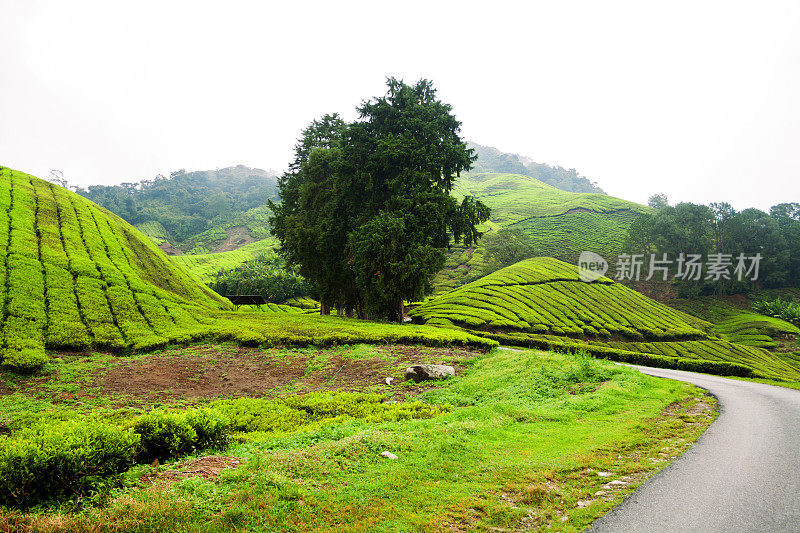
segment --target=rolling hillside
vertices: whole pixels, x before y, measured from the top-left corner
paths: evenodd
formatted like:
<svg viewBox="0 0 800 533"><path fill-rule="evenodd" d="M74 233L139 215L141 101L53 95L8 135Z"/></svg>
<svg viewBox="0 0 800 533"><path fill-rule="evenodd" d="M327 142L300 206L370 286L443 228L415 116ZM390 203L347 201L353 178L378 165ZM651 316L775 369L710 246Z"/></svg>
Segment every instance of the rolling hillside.
<svg viewBox="0 0 800 533"><path fill-rule="evenodd" d="M243 246L234 250L223 252L200 254L188 254L171 256L170 259L199 278L202 282L207 283L211 282L215 274L221 271L234 268L249 260L253 259L263 253L273 249L277 243L276 239L270 238L257 241Z"/></svg>
<svg viewBox="0 0 800 533"><path fill-rule="evenodd" d="M467 173L458 179L453 193L460 197L471 195L482 201L492 209L492 218L483 230L490 231L506 228L519 229L529 235L533 243L533 256L552 257L574 264L582 251L590 250L609 258L620 253L631 224L640 213L647 211L648 207L603 194L566 192L526 175L494 173ZM472 250L454 245L443 270L434 282L437 294L452 289L476 278L484 273L486 250L481 244Z"/></svg>
<svg viewBox="0 0 800 533"><path fill-rule="evenodd" d="M560 348L572 346L612 354L616 352L649 354L658 357L646 363L655 364L663 357L666 363L687 359L740 364L763 376L792 379L800 379L800 368L751 343L730 342L709 323L659 303L607 278L588 284L578 278L577 267L552 258L533 258L500 270L469 284L436 297L410 311L409 315L417 322L471 330L495 339L514 344Z"/></svg>
<svg viewBox="0 0 800 533"><path fill-rule="evenodd" d="M72 192L20 172L1 167L0 175L0 276L2 299L3 365L22 368L36 366L46 360L45 348L85 349L95 347L114 349L153 347L188 335L209 310L229 307L222 298L194 281L186 272L175 266L150 240L124 221Z"/></svg>

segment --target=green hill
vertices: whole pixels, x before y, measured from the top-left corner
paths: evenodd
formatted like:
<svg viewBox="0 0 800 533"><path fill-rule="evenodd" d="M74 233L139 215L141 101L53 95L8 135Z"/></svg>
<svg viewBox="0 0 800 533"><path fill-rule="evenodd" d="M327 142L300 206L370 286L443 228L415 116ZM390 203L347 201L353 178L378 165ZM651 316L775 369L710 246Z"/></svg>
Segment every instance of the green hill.
<svg viewBox="0 0 800 533"><path fill-rule="evenodd" d="M453 193L459 196L472 195L492 208L492 218L484 230L491 231L505 228L521 230L531 239L532 248L530 256L553 257L569 263L576 263L581 251L590 250L609 258L621 252L630 226L639 214L648 211L648 207L603 194L566 192L527 175L491 173L468 173L458 179ZM473 249L454 247L443 270L434 283L438 292L454 288L481 275L485 269L486 249L481 245Z"/></svg>
<svg viewBox="0 0 800 533"><path fill-rule="evenodd" d="M76 194L21 172L0 167L0 243L2 303L3 364L15 367L35 367L45 360L45 348L84 349L94 347L113 349L153 347L180 337L197 325L208 310L229 307L222 298L194 281L187 273L173 264L150 240L124 221Z"/></svg>
<svg viewBox="0 0 800 533"><path fill-rule="evenodd" d="M274 172L239 165L215 170L188 172L182 170L171 173L169 177L159 176L155 179L110 186L98 185L77 189L78 193L142 229L147 235L181 250L202 253L213 251L216 246L229 237L227 229L242 226L248 234L245 240L249 242L267 237L264 207L268 199L274 198L277 188L277 178Z"/></svg>
<svg viewBox="0 0 800 533"><path fill-rule="evenodd" d="M171 260L196 276L205 283L210 283L216 273L237 267L246 261L253 259L261 254L274 249L277 244L277 240L271 238L257 241L243 246L234 250L223 252L200 254L190 254L171 256Z"/></svg>
<svg viewBox="0 0 800 533"><path fill-rule="evenodd" d="M673 363L683 359L691 359L740 364L765 377L800 379L800 368L751 343L730 342L714 330L712 324L661 304L605 277L593 283L583 283L578 276L577 267L552 258L533 258L500 270L467 285L438 296L411 310L409 314L416 322L467 329L512 344L560 348L582 348L602 354L652 354L656 359L639 361L646 364Z"/></svg>
<svg viewBox="0 0 800 533"><path fill-rule="evenodd" d="M576 170L534 162L531 158L515 154L502 152L495 148L468 142L468 147L474 150L478 157L473 166L472 173L502 173L526 175L565 191L578 192L603 193L602 189L585 177L580 175Z"/></svg>

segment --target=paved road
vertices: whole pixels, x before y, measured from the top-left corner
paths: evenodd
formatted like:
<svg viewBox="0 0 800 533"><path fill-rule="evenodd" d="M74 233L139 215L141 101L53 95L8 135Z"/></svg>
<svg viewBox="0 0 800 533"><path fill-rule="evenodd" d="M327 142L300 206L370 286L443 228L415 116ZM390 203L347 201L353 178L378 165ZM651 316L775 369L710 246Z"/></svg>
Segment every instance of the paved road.
<svg viewBox="0 0 800 533"><path fill-rule="evenodd" d="M644 373L688 382L707 389L719 399L720 415L693 447L666 468L641 485L635 492L608 514L594 523L589 532L745 532L754 531L777 532L800 532L800 391L719 377L673 370L636 367Z"/></svg>

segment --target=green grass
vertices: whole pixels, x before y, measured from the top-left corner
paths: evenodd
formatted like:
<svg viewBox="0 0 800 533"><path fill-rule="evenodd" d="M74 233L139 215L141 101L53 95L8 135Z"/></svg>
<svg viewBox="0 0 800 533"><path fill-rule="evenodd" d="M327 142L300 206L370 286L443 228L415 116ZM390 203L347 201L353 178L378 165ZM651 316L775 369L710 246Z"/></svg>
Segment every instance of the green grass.
<svg viewBox="0 0 800 533"><path fill-rule="evenodd" d="M630 357L614 351L639 353L668 358L663 364L673 366L679 358L743 365L760 377L793 381L800 378L800 363L795 354L775 354L761 347L747 331L757 323L750 314L730 316L716 325L659 303L607 278L588 284L580 281L575 266L550 258L537 258L521 262L429 300L408 313L417 321L437 326L456 327L508 343L526 346L569 347L594 346L603 347L607 356ZM763 317L770 325L760 327L788 334L793 326ZM722 371L740 372L739 367L718 367ZM733 329L735 325L748 324L745 329ZM744 317L751 321L738 321ZM737 342L744 338L750 342Z"/></svg>
<svg viewBox="0 0 800 533"><path fill-rule="evenodd" d="M208 283L212 281L215 275L221 271L235 268L245 262L274 249L277 243L272 237L251 243L232 251L215 253L179 255L170 257L173 262L190 272L203 282Z"/></svg>
<svg viewBox="0 0 800 533"><path fill-rule="evenodd" d="M68 506L36 509L26 512L0 511L0 528L16 530L118 531L251 530L280 531L469 531L493 528L578 531L606 512L647 477L685 450L714 418L710 413L693 409L703 399L698 390L681 383L648 377L631 369L577 355L571 356L529 351L496 351L476 361L466 373L422 394L421 399L432 405L453 405L419 419L398 419L394 416L359 416L363 409L306 425L304 413L292 414L291 407L309 404L301 397L287 399L289 409L268 410L257 399L223 404L244 428L223 454L244 459L245 464L211 481L196 477L165 484L145 481L153 468L139 465L126 474L124 485ZM623 478L622 490L603 488L603 483ZM400 456L394 461L379 457L384 449ZM163 470L180 469L181 463L169 463ZM328 407L313 407L308 413L327 412ZM611 472L613 477L599 477L598 471ZM103 419L112 421L116 418L109 413Z"/></svg>

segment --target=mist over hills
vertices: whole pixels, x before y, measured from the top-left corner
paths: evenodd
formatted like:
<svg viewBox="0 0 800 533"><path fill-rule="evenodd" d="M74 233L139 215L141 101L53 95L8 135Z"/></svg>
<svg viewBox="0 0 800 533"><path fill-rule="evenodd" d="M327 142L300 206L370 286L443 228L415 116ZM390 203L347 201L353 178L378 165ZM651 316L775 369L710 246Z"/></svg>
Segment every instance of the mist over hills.
<svg viewBox="0 0 800 533"><path fill-rule="evenodd" d="M574 169L569 169L535 162L529 157L500 151L496 148L468 142L468 147L473 149L479 157L469 173L502 173L523 175L533 177L547 184L567 192L599 193L606 194L596 183L581 175Z"/></svg>

